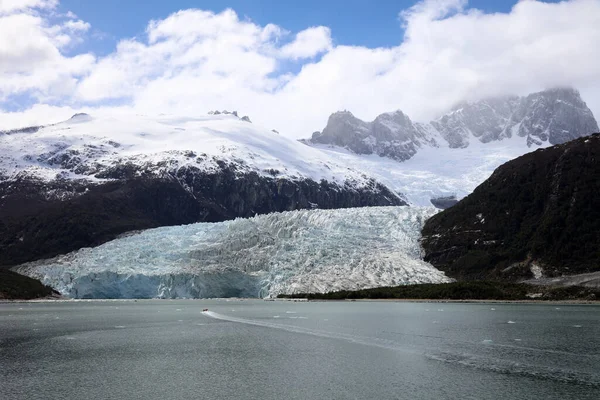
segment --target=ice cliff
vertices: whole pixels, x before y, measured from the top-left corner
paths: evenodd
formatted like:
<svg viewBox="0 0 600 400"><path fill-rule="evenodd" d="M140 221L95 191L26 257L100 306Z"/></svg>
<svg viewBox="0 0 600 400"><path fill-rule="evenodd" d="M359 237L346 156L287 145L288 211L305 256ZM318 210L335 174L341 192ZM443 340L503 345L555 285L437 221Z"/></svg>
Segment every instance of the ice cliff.
<svg viewBox="0 0 600 400"><path fill-rule="evenodd" d="M271 214L217 223L204 223L152 229L117 239L94 248L87 248L51 259L25 264L15 268L17 272L36 278L65 294L77 298L154 298L267 297L282 293L319 292L408 284L442 282L449 280L443 273L421 260L420 230L425 220L436 212L433 208L401 207L370 207L338 210L305 210Z"/></svg>

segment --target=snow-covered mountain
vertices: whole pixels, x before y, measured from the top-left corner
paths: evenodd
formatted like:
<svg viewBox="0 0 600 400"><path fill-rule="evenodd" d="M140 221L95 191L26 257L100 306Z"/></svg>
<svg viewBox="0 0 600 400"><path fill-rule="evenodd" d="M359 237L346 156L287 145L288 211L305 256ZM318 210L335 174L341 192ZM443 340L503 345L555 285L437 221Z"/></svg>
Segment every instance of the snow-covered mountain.
<svg viewBox="0 0 600 400"><path fill-rule="evenodd" d="M0 132L0 179L8 180L26 176L47 181L59 178L88 180L92 182L127 177L174 176L183 169L192 169L208 173L219 171L226 166L235 170L237 174L255 173L261 176L296 181L309 179L318 182L325 180L333 184L363 188L373 184L368 176L345 165L337 164L323 153L238 118L236 113L213 113L195 118L160 115L153 117L137 115L98 118L85 114L77 114L67 121L52 125Z"/></svg>
<svg viewBox="0 0 600 400"><path fill-rule="evenodd" d="M436 211L428 208L372 208L368 206L433 205L444 207L474 191L500 165L527 152L598 131L597 123L575 90L557 89L520 98L510 97L463 104L445 116L428 124L414 123L402 112L384 114L368 124L346 112L334 114L325 130L310 141L296 141L238 117L237 113L213 112L205 116L141 115L94 116L79 113L66 122L43 126L0 131L0 267L33 262L16 269L76 297L183 297L250 296L362 288L394 284L445 281L444 275L420 259L419 232L424 220ZM157 227L119 239L120 234ZM312 211L279 212L304 209Z"/></svg>
<svg viewBox="0 0 600 400"><path fill-rule="evenodd" d="M103 117L80 114L65 122L46 126L0 131L0 265L8 265L64 253L83 247L97 245L131 230L198 222L215 222L273 212L300 209L400 205L406 204L402 197L366 174L332 158L328 154L251 123L233 113L212 114L196 117L124 115Z"/></svg>
<svg viewBox="0 0 600 400"><path fill-rule="evenodd" d="M17 267L15 271L35 278L67 295L78 298L101 298L250 297L274 296L281 293L322 292L407 284L448 282L444 274L421 260L420 231L426 219L437 212L432 208L404 207L366 207L357 209L329 210L305 210L272 214L218 223L204 223L153 229L114 240L98 247L84 249L52 259L34 262Z"/></svg>
<svg viewBox="0 0 600 400"><path fill-rule="evenodd" d="M333 145L343 147L357 154L374 154L391 158L398 161L408 160L423 149L428 147L465 148L477 143L486 144L516 137L522 144L522 154L536 147L563 143L598 131L598 123L577 90L566 88L548 90L521 97L512 96L493 98L458 105L445 115L426 124L411 121L409 117L400 111L382 114L371 122L365 122L355 117L348 111L338 112L331 115L323 132L315 132L307 143Z"/></svg>

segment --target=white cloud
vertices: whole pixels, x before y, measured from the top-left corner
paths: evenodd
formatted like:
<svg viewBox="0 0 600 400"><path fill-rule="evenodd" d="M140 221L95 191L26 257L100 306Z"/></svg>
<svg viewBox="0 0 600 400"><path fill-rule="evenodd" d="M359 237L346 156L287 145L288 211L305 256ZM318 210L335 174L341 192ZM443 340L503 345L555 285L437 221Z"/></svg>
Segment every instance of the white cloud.
<svg viewBox="0 0 600 400"><path fill-rule="evenodd" d="M298 33L294 41L286 45L281 48L281 53L283 57L287 57L292 59L311 58L332 48L331 32L329 28L321 26L317 27L312 27Z"/></svg>
<svg viewBox="0 0 600 400"><path fill-rule="evenodd" d="M77 77L85 74L94 63L94 57L89 54L80 54L70 57L65 56L61 51L80 39L80 35L89 28L89 24L78 20L61 21L53 24L32 9L52 9L57 5L57 1L48 1L20 0L16 2L1 0L0 9L7 12L0 14L0 102L11 96L28 93L42 101L57 98L61 100L70 97L77 84Z"/></svg>
<svg viewBox="0 0 600 400"><path fill-rule="evenodd" d="M27 89L51 98L62 96L63 104L102 106L105 102L120 99L141 112L203 113L212 109L236 109L251 116L253 121L295 137L307 137L312 131L322 129L330 112L346 108L362 118L369 119L384 111L401 109L416 120L429 120L459 101L503 94L522 94L554 86L573 86L578 88L596 115L600 117L600 58L595 53L600 46L600 0L574 0L552 3L531 0L518 2L509 13L488 13L468 8L467 0L425 0L404 11L399 10L398 44L392 47L376 48L334 45L329 27L311 27L293 34L274 24L262 26L248 20L241 20L232 9L217 13L193 9L179 11L163 19L149 22L144 37L123 39L112 54L96 60L89 53L67 58L62 50L76 42L76 38L91 27L86 23L75 19L50 26L41 13L16 13L10 26L20 37L12 37L3 19L0 24L0 97ZM28 0L32 4L53 3ZM18 80L23 72L28 79ZM403 42L400 25L405 29Z"/></svg>
<svg viewBox="0 0 600 400"><path fill-rule="evenodd" d="M30 10L35 8L42 9L51 9L55 8L58 4L60 0L0 0L0 14L5 13L10 13L12 12Z"/></svg>

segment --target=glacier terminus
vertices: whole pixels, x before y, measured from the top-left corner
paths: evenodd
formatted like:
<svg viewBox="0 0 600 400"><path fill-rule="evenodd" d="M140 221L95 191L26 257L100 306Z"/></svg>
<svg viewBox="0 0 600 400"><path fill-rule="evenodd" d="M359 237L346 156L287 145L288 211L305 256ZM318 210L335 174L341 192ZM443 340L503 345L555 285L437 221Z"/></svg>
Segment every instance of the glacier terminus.
<svg viewBox="0 0 600 400"><path fill-rule="evenodd" d="M33 277L72 298L199 298L222 297L272 297L283 293L322 292L419 283L438 283L451 281L442 272L421 260L420 231L426 219L438 212L432 207L366 207L334 210L304 210L276 213L216 223L199 223L181 226L163 227L130 234L97 247L83 249L51 259L32 262L14 268L17 272Z"/></svg>

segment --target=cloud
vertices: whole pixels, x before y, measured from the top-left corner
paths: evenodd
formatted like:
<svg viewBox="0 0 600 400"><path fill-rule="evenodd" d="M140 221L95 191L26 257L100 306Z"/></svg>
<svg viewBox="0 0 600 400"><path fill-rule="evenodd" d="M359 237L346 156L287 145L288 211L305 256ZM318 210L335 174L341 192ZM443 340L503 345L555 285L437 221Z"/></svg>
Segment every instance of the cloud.
<svg viewBox="0 0 600 400"><path fill-rule="evenodd" d="M58 0L0 0L0 14L6 13L10 13L20 11L29 11L33 9L55 9L59 2Z"/></svg>
<svg viewBox="0 0 600 400"><path fill-rule="evenodd" d="M325 26L313 27L294 33L274 24L261 25L241 18L231 9L218 13L195 9L181 10L162 19L150 21L142 37L122 39L112 53L99 59L90 54L65 55L65 49L78 44L77 39L91 27L73 15L68 21L51 24L43 12L20 11L7 16L15 18L9 26L0 20L0 98L25 91L36 93L37 108L19 115L25 120L49 98L59 107L91 107L106 111L106 104L118 103L140 112L201 114L213 109L236 109L251 116L253 121L293 137L307 137L312 131L322 129L330 112L345 108L365 119L371 119L381 112L401 109L414 119L426 121L439 115L460 101L505 94L523 94L555 86L577 86L596 115L600 117L600 58L594 53L600 46L600 0L574 0L552 3L531 0L517 2L509 13L488 13L468 7L467 0L424 0L390 18L398 18L398 45L382 48L335 45L335 33ZM57 3L28 0L29 5ZM20 37L7 37L12 30Z"/></svg>
<svg viewBox="0 0 600 400"><path fill-rule="evenodd" d="M298 33L294 41L283 46L280 51L282 56L296 60L302 58L311 58L332 48L331 32L329 28L321 26L317 27L312 27Z"/></svg>
<svg viewBox="0 0 600 400"><path fill-rule="evenodd" d="M68 99L77 84L77 77L84 75L94 63L95 59L91 54L80 54L70 57L64 55L62 51L79 39L79 35L89 29L89 24L79 20L64 19L53 24L46 18L39 15L34 9L52 9L57 5L56 1L25 0L17 2L1 0L0 9L7 12L0 14L0 102L10 97L27 94L40 101L48 100L53 98Z"/></svg>

